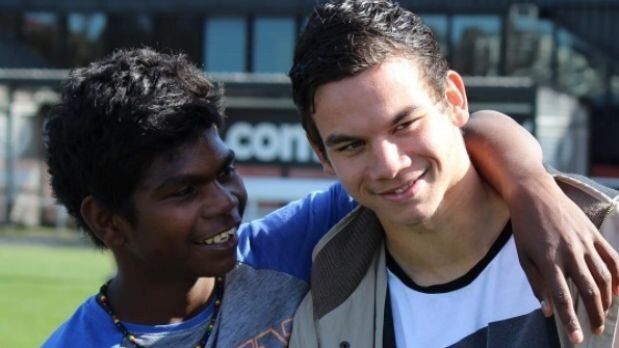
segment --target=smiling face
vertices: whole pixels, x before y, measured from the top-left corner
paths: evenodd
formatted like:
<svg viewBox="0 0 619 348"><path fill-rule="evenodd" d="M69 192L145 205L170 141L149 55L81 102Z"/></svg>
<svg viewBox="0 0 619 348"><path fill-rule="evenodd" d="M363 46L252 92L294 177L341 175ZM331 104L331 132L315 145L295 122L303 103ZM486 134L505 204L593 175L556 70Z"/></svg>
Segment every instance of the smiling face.
<svg viewBox="0 0 619 348"><path fill-rule="evenodd" d="M135 217L134 222L126 222L125 243L122 248L124 263L139 271L159 277L184 278L192 279L196 277L223 275L233 267L236 261L237 240L234 232L240 223L246 199L246 192L241 180L235 171L233 154L220 138L215 128L211 127L198 139L156 158L132 195Z"/></svg>
<svg viewBox="0 0 619 348"><path fill-rule="evenodd" d="M323 85L317 89L314 100L315 112L313 117L326 149L325 154L318 154L326 171L336 175L351 195L361 204L373 210L386 228L391 225L412 225L427 221L434 216L449 189L454 186L465 173L470 164L464 145L460 129L469 118L462 79L454 72L449 72L446 81L446 93L437 99L422 78L414 61L399 57L394 57L357 75Z"/></svg>

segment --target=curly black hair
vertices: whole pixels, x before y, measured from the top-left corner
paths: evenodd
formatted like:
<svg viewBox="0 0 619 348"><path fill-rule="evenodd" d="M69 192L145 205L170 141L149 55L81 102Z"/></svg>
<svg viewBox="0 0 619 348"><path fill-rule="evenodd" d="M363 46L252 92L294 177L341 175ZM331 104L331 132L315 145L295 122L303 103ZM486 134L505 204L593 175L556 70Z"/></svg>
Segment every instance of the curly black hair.
<svg viewBox="0 0 619 348"><path fill-rule="evenodd" d="M391 0L331 0L316 7L303 30L295 48L293 64L289 73L293 89L293 99L300 113L303 126L310 140L324 155L325 148L312 117L314 110L314 96L317 89L322 85L356 75L371 67L383 63L388 57L403 56L412 59L420 65L422 75L436 97L443 95L445 78L448 70L448 65L441 53L439 45L431 29L422 22L421 18Z"/></svg>
<svg viewBox="0 0 619 348"><path fill-rule="evenodd" d="M182 55L163 54L148 48L118 50L108 57L72 71L63 86L61 101L51 109L45 128L45 144L48 168L55 197L77 221L78 225L87 232L97 246L106 247L92 232L80 214L81 203L89 195L104 207L133 221L134 213L130 198L137 185L154 159L164 153L194 140L211 126L221 127L223 121L222 88L208 80L204 73L192 64Z"/></svg>

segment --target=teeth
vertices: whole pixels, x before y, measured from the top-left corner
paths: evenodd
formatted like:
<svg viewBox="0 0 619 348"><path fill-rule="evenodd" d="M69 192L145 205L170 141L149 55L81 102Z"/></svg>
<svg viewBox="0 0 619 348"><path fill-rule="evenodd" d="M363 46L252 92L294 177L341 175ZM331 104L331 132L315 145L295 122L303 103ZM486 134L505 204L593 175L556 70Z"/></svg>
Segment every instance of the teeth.
<svg viewBox="0 0 619 348"><path fill-rule="evenodd" d="M403 186L401 186L401 187L394 190L395 193L399 194L405 192L410 186L411 185L407 184Z"/></svg>
<svg viewBox="0 0 619 348"><path fill-rule="evenodd" d="M229 240L235 234L236 230L236 228L232 228L228 230L227 230L216 235L203 241L202 242L202 243L207 245L220 244L225 242Z"/></svg>

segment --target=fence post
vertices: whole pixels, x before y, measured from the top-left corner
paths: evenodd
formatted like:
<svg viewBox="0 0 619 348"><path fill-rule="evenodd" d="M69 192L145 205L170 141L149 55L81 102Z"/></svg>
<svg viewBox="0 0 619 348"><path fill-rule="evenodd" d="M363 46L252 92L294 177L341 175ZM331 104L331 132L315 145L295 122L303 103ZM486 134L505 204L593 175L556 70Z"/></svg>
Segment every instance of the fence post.
<svg viewBox="0 0 619 348"><path fill-rule="evenodd" d="M15 119L13 104L13 97L14 89L12 85L8 83L7 88L7 106L6 145L5 149L6 165L5 179L6 201L5 224L9 226L12 225L11 214L15 199L15 163L16 165L13 138L13 131Z"/></svg>

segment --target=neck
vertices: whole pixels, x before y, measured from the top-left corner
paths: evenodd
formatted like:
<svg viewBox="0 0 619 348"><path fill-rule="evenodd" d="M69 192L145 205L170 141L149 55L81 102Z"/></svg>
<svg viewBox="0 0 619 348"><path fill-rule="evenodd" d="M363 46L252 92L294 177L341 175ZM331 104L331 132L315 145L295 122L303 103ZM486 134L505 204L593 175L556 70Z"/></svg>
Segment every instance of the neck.
<svg viewBox="0 0 619 348"><path fill-rule="evenodd" d="M168 324L183 321L195 315L206 306L213 292L215 282L214 278L199 278L188 281L171 282L167 280L158 281L124 273L121 270L108 287L109 301L115 313L121 320L139 324L151 325L158 324Z"/></svg>
<svg viewBox="0 0 619 348"><path fill-rule="evenodd" d="M509 219L508 209L502 200L479 176L473 167L469 166L461 180L448 190L437 210L429 220L413 226L385 226L386 244L394 259L407 275L419 285L427 286L445 283L462 276L483 258L500 234Z"/></svg>

